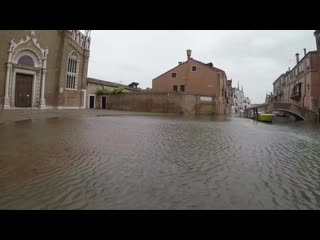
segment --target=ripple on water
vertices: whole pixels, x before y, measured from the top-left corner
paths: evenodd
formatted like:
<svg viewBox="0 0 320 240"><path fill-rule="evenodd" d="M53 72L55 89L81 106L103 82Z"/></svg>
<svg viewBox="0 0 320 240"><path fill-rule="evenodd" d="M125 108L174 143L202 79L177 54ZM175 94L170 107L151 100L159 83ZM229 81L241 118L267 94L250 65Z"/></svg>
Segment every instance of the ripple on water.
<svg viewBox="0 0 320 240"><path fill-rule="evenodd" d="M16 124L1 124L0 129L4 137L0 139L0 209L196 209L320 209L320 191L319 187L320 173L320 133L302 126L266 125L243 119L230 119L226 121L202 118L127 116L106 116L85 118L52 118L48 120L27 121Z"/></svg>

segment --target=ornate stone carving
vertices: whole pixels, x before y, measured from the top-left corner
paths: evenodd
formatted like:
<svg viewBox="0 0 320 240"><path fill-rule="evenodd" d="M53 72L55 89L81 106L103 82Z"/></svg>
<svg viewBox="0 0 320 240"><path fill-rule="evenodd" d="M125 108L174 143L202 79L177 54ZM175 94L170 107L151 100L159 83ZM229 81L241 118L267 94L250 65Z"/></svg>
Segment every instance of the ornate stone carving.
<svg viewBox="0 0 320 240"><path fill-rule="evenodd" d="M46 58L47 58L48 53L48 49L44 49L43 52L43 57Z"/></svg>
<svg viewBox="0 0 320 240"><path fill-rule="evenodd" d="M10 42L9 52L12 52L15 47L16 44L14 43L13 38Z"/></svg>
<svg viewBox="0 0 320 240"><path fill-rule="evenodd" d="M31 38L35 38L36 36L35 37L35 33L32 29L30 34Z"/></svg>
<svg viewBox="0 0 320 240"><path fill-rule="evenodd" d="M25 39L21 39L18 43L14 43L14 42L15 41L11 40L9 51L13 51L19 46L26 43L30 40L32 39L32 41L36 47L40 50L43 55L44 53L44 49L42 48L41 47L34 33L34 31L31 32L33 32L33 36L31 39L31 37L27 35ZM39 56L42 58L44 58L44 56Z"/></svg>
<svg viewBox="0 0 320 240"><path fill-rule="evenodd" d="M91 30L85 30L85 34L82 33L78 30L68 30L68 33L70 33L71 38L79 45L83 48L85 49L89 49L90 45L90 34Z"/></svg>

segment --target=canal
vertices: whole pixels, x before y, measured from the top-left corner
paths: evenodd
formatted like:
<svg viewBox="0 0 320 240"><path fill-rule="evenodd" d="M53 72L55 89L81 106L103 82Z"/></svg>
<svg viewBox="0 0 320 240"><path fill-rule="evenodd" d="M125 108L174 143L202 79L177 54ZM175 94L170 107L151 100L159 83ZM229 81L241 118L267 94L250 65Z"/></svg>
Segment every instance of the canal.
<svg viewBox="0 0 320 240"><path fill-rule="evenodd" d="M110 116L91 116L71 118L57 117L44 119L20 121L0 124L0 209L320 209L320 126L307 125L302 122L282 122L267 124L239 118L188 117L174 116Z"/></svg>

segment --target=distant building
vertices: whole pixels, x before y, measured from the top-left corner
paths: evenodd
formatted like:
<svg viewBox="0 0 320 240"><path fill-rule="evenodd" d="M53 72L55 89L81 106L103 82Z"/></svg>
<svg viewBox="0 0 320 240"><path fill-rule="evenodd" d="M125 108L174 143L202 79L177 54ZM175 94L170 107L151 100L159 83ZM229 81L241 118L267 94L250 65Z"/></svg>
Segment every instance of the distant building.
<svg viewBox="0 0 320 240"><path fill-rule="evenodd" d="M304 48L304 55L300 60L299 53L296 53L296 64L290 71L290 68L284 73L279 76L273 83L273 94L266 97L266 101L273 102L279 102L290 103L295 104L308 109L318 111L320 104L320 31L318 30L313 33L316 39L317 51L311 51L307 52Z"/></svg>
<svg viewBox="0 0 320 240"><path fill-rule="evenodd" d="M249 107L251 107L251 100L247 97L245 97L243 89L243 86L240 91L239 86L239 82L237 88L232 88L231 104L232 106L232 113L239 113L243 111L245 109Z"/></svg>
<svg viewBox="0 0 320 240"><path fill-rule="evenodd" d="M230 113L232 113L232 80L227 80L227 111L228 115Z"/></svg>
<svg viewBox="0 0 320 240"><path fill-rule="evenodd" d="M252 106L251 101L248 97L244 97L243 100L243 105L244 109L248 108Z"/></svg>
<svg viewBox="0 0 320 240"><path fill-rule="evenodd" d="M107 104L106 100L107 102L106 94L99 94L99 90L103 90L107 91L111 93L114 89L121 87L126 91L124 92L140 92L145 91L136 87L140 84L135 82L134 82L128 85L125 85L107 81L91 78L87 78L88 99L89 97L87 108L99 108L106 109Z"/></svg>
<svg viewBox="0 0 320 240"><path fill-rule="evenodd" d="M272 100L277 102L281 102L285 101L284 90L285 83L287 74L281 74L273 84L273 96Z"/></svg>
<svg viewBox="0 0 320 240"><path fill-rule="evenodd" d="M204 63L194 59L191 56L191 50L187 50L187 61L183 62L179 62L177 66L164 73L152 80L152 92L163 92L167 93L174 92L181 92L191 94L197 94L207 96L211 96L216 98L218 102L217 114L226 114L227 110L227 98L228 94L227 79L226 72L218 68L214 67L212 63Z"/></svg>
<svg viewBox="0 0 320 240"><path fill-rule="evenodd" d="M137 87L139 84L140 83L133 82L132 83L128 85L128 86L132 88L137 88L135 89L139 88Z"/></svg>
<svg viewBox="0 0 320 240"><path fill-rule="evenodd" d="M267 92L265 100L265 103L269 103L273 101L273 96L272 92Z"/></svg>

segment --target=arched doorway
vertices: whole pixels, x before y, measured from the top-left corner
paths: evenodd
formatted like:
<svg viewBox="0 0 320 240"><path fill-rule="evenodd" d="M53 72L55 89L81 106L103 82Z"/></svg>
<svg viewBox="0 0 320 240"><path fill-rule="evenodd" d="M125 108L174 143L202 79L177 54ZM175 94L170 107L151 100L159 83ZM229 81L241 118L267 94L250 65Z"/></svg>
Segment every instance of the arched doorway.
<svg viewBox="0 0 320 240"><path fill-rule="evenodd" d="M27 108L32 107L34 90L33 92L33 81L34 76L33 74L29 74L16 72L15 77L15 87L14 94L15 100L14 98L15 107L18 108ZM35 67L35 65L34 61L32 57L28 55L23 55L18 59L17 64L23 68L30 67Z"/></svg>
<svg viewBox="0 0 320 240"><path fill-rule="evenodd" d="M41 48L34 34L31 34L31 37L27 36L16 43L14 40L11 40L9 48L8 55L4 102L3 109L18 108L45 108L45 100L44 95L46 74L47 70L47 60L48 50Z"/></svg>

